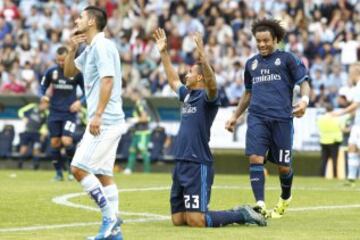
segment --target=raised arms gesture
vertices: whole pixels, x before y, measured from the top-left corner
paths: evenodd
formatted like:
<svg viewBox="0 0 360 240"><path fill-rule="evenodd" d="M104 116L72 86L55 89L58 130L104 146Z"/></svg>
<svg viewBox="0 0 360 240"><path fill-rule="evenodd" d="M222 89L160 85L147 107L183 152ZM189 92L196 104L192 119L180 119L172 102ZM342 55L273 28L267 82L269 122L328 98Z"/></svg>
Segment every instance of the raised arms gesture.
<svg viewBox="0 0 360 240"><path fill-rule="evenodd" d="M163 62L165 72L170 86L173 90L173 91L177 92L178 88L181 86L181 82L179 77L173 66L172 66L170 57L167 50L167 40L166 35L164 29L160 28L157 28L153 34L153 36L156 41L156 43L160 53L162 64Z"/></svg>

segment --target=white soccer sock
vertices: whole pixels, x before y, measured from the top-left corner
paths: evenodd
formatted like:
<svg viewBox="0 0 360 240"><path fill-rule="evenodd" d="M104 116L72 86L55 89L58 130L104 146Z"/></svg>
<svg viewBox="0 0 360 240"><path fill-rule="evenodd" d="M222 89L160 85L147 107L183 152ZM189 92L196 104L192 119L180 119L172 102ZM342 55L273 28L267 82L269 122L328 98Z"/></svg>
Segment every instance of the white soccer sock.
<svg viewBox="0 0 360 240"><path fill-rule="evenodd" d="M108 200L104 192L104 190L100 182L96 176L92 174L89 174L81 180L81 184L83 188L90 196L93 199L100 209L102 213L103 217L111 218L115 218L115 213L112 209Z"/></svg>
<svg viewBox="0 0 360 240"><path fill-rule="evenodd" d="M348 179L353 180L355 180L357 175L358 170L360 165L360 154L351 152L351 153L348 154Z"/></svg>
<svg viewBox="0 0 360 240"><path fill-rule="evenodd" d="M106 196L111 208L112 208L113 212L118 215L119 211L119 200L118 189L115 183L110 185L106 186L103 187L105 195Z"/></svg>

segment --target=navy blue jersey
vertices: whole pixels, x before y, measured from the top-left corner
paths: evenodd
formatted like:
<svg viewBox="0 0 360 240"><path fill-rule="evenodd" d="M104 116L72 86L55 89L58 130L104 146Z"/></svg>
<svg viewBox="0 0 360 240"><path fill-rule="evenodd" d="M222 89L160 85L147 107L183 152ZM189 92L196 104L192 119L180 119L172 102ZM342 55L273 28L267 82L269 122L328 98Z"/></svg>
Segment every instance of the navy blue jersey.
<svg viewBox="0 0 360 240"><path fill-rule="evenodd" d="M61 120L64 115L76 115L76 113L70 112L70 108L71 104L77 100L76 91L78 84L84 93L84 86L82 74L80 73L72 79L66 78L63 73L63 68L62 70L57 64L56 66L49 68L44 75L41 81L41 94L44 95L50 84L52 84L53 90L52 96L50 100L50 118L60 119Z"/></svg>
<svg viewBox="0 0 360 240"><path fill-rule="evenodd" d="M276 119L292 119L292 106L293 90L294 86L308 79L308 72L306 68L299 58L292 54L284 51L277 50L270 55L265 57L258 54L249 59L246 63L244 77L246 89L251 92L251 99L249 109L249 113Z"/></svg>
<svg viewBox="0 0 360 240"><path fill-rule="evenodd" d="M220 103L218 96L214 101L209 101L205 90L188 90L185 86L181 86L178 91L179 100L184 103L181 110L181 119L179 131L176 140L176 145L175 156L176 160L183 160L192 161L205 164L209 164L213 162L213 158L209 148L210 134L210 129L217 113Z"/></svg>

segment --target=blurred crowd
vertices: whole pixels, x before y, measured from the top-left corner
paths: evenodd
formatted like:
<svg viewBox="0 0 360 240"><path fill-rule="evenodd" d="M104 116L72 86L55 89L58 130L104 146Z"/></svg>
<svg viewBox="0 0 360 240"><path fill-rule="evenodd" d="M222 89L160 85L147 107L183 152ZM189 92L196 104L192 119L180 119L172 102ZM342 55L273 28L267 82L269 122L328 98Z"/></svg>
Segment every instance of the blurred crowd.
<svg viewBox="0 0 360 240"><path fill-rule="evenodd" d="M82 9L88 5L96 5L105 8L109 17L106 32L107 36L115 41L122 60L123 87L125 97L133 86L142 86L149 95L168 96L173 94L167 84L166 79L152 35L153 30L158 27L163 27L168 35L168 45L172 60L177 67L180 77L183 78L189 66L195 62L197 57L191 33L200 32L204 35L205 48L216 73L223 105L235 105L244 92L243 72L245 61L257 51L255 42L251 35L251 25L254 20L260 18L275 18L281 20L288 33L285 41L280 44L280 48L298 55L309 68L312 84L311 106L322 107L327 101L336 106L346 105L351 99L350 83L348 83L347 72L349 64L358 61L360 53L359 45L360 35L360 1L356 0L212 0L47 0L2 0L0 4L0 94L32 94L39 95L39 82L46 69L54 64L56 49L67 42L74 26L74 22Z"/></svg>

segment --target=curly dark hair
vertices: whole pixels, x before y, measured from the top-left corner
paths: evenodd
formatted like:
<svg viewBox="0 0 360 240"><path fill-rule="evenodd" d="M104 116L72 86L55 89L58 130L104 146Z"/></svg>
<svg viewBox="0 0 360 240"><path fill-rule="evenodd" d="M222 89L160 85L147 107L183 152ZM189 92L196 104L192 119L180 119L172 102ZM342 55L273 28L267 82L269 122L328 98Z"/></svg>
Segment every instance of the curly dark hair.
<svg viewBox="0 0 360 240"><path fill-rule="evenodd" d="M252 26L251 30L253 35L255 36L256 33L259 32L269 31L273 38L277 37L276 38L278 43L282 41L286 33L286 31L281 25L279 20L271 19L261 19L263 20L258 20L253 23Z"/></svg>

